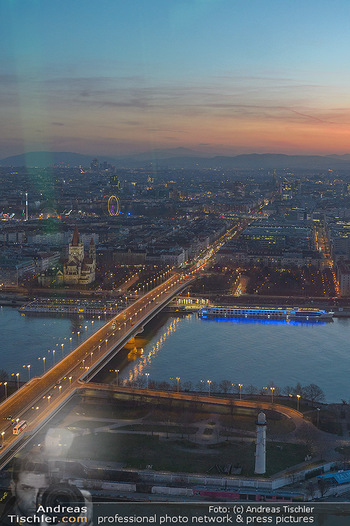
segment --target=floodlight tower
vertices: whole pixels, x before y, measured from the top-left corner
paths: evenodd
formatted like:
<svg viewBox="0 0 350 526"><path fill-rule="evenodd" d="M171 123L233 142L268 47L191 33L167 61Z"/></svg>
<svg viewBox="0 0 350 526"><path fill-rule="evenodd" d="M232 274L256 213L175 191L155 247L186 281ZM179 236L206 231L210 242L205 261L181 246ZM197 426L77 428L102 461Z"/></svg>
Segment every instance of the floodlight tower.
<svg viewBox="0 0 350 526"><path fill-rule="evenodd" d="M267 425L266 416L263 412L260 412L257 419L256 425L257 437L256 441L255 464L255 474L264 474L266 471L266 429Z"/></svg>

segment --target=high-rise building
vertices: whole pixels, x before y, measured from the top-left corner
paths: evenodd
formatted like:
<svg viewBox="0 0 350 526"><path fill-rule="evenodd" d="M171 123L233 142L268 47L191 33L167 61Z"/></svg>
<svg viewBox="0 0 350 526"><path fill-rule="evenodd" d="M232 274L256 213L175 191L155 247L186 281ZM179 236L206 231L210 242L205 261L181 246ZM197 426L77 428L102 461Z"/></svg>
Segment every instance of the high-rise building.
<svg viewBox="0 0 350 526"><path fill-rule="evenodd" d="M292 183L289 181L285 179L286 180L281 181L280 186L280 191L281 199L284 200L288 200L293 198L293 190Z"/></svg>
<svg viewBox="0 0 350 526"><path fill-rule="evenodd" d="M272 177L272 183L273 189L278 189L278 185L277 178L276 170L274 169Z"/></svg>
<svg viewBox="0 0 350 526"><path fill-rule="evenodd" d="M120 182L118 176L115 174L114 174L110 176L110 186L113 194L115 195L119 193L120 191Z"/></svg>
<svg viewBox="0 0 350 526"><path fill-rule="evenodd" d="M98 159L96 158L91 161L90 166L91 171L95 172L98 171L99 166Z"/></svg>

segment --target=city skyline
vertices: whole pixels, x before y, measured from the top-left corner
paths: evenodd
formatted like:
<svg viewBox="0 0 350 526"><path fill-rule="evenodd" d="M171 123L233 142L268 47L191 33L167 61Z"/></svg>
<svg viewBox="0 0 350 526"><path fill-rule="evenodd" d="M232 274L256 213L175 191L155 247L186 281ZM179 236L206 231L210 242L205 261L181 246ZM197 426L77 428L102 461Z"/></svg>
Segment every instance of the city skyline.
<svg viewBox="0 0 350 526"><path fill-rule="evenodd" d="M259 1L198 0L165 4L159 0L131 3L107 0L101 4L78 0L72 4L65 1L59 5L41 1L25 3L18 1L2 3L0 8L3 43L0 58L1 71L0 96L3 124L0 134L0 158L31 151L76 151L82 153L115 156L157 149L184 147L208 154L238 155L243 153L344 154L349 152L350 118L349 84L350 76L345 67L350 39L346 24L350 10L350 6L342 0L333 3L309 1L306 5L299 1L289 5L275 0Z"/></svg>

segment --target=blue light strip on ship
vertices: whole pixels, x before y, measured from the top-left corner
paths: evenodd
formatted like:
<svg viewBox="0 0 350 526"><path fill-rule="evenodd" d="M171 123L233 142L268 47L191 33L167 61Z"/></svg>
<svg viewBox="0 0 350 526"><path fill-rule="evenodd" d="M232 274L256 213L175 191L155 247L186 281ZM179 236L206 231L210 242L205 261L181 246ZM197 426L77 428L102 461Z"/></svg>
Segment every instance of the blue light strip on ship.
<svg viewBox="0 0 350 526"><path fill-rule="evenodd" d="M300 321L281 319L250 318L239 318L241 317L234 318L205 316L201 316L201 319L207 322L220 322L243 323L256 323L260 324L281 325L306 326L304 325L326 325L327 322L316 319Z"/></svg>

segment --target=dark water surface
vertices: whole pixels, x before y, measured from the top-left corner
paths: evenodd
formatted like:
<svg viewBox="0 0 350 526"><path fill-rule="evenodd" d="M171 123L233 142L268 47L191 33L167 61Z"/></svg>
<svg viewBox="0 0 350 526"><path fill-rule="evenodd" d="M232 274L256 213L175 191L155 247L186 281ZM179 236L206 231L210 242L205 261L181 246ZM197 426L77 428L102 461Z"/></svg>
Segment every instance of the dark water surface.
<svg viewBox="0 0 350 526"><path fill-rule="evenodd" d="M30 365L30 376L37 376L43 374L44 364L43 358L45 357L45 366L46 370L63 355L76 346L105 322L97 318L87 319L76 316L74 318L31 315L20 314L15 308L7 307L0 307L0 329L1 333L0 344L0 367L10 374L20 372L20 381L27 381L29 376L27 365Z"/></svg>
<svg viewBox="0 0 350 526"><path fill-rule="evenodd" d="M299 382L303 385L315 383L324 390L328 402L337 402L350 399L350 319L336 319L331 323L288 323L277 321L227 321L201 320L195 314L180 318L166 318L165 324L155 331L149 342L143 340L143 356L136 353L129 355L133 359L120 374L119 380L147 379L146 372L149 379L171 383L191 381L194 387L199 381L208 388L208 380L214 381L229 380L234 384L242 383L245 387L252 384L260 389L272 381L279 387L292 386ZM103 324L97 319L41 317L20 315L17 310L9 307L1 307L0 312L1 346L0 351L0 366L10 374L19 372L21 380L28 380L28 369L23 367L30 364L31 376L43 374L43 356L47 368L62 355L62 344L64 353Z"/></svg>
<svg viewBox="0 0 350 526"><path fill-rule="evenodd" d="M328 402L340 402L342 398L348 401L350 397L350 319L337 319L329 323L291 323L275 321L230 320L226 321L206 320L199 319L195 314L182 318L170 318L144 348L144 354L128 365L119 378L132 380L149 374L149 380L165 381L176 384L176 377L180 377L179 382L191 381L194 387L201 381L208 386L208 380L214 381L229 380L234 384L253 385L260 389L272 382L282 388L288 385L293 386L300 382L303 386L314 383L320 386L325 393Z"/></svg>

